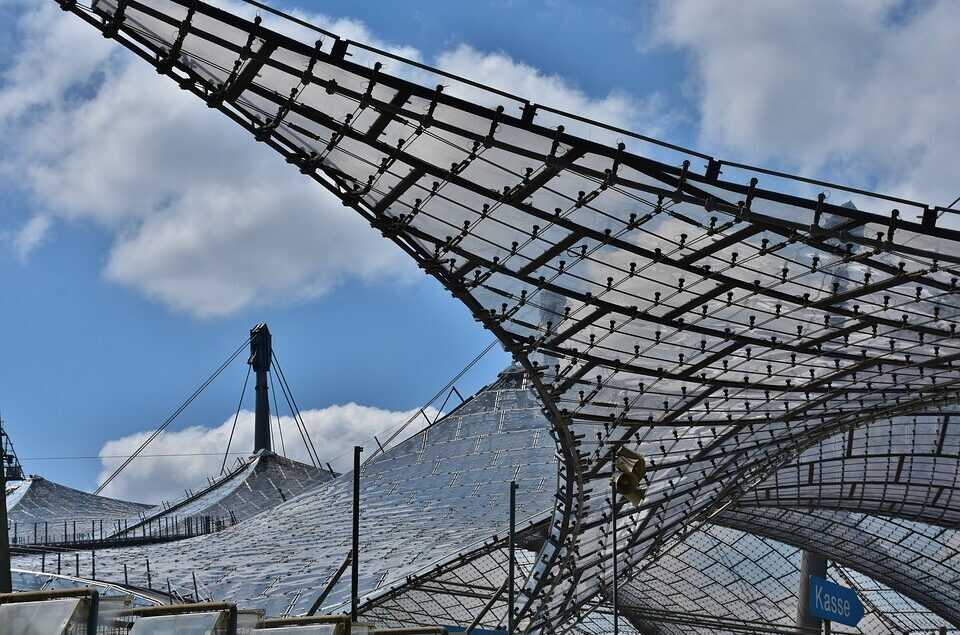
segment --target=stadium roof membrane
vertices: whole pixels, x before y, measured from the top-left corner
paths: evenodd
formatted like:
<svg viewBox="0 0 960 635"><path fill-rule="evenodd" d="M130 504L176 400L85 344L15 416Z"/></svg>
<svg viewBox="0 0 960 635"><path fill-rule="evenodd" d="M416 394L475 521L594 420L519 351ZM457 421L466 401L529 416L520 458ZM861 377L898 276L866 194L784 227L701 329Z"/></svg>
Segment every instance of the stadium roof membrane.
<svg viewBox="0 0 960 635"><path fill-rule="evenodd" d="M558 479L547 531L529 567L516 613L525 629L552 632L583 618L611 588L614 550L622 577L640 576L709 519L821 551L854 568L880 548L874 538L906 519L950 532L955 525L959 433L950 416L958 397L957 289L960 235L953 210L732 163L553 109L295 21L250 19L195 0L94 0L92 8L71 0L56 2L131 50L165 77L228 117L363 217L462 302L511 354L538 399L556 443ZM613 464L624 447L646 458L642 501L611 503ZM936 562L941 538L919 530L890 546L896 558L906 542ZM956 623L956 602L942 604L920 584L901 590ZM914 584L920 575L872 559L887 572L877 580ZM956 599L957 577L942 580L944 593ZM610 535L614 515L619 529L615 546Z"/></svg>

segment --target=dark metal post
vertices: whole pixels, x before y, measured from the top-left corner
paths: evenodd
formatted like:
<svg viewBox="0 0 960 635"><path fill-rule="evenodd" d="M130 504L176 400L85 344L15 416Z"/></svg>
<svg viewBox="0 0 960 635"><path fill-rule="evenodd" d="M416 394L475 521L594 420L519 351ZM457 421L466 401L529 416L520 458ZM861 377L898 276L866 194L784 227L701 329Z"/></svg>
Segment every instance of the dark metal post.
<svg viewBox="0 0 960 635"><path fill-rule="evenodd" d="M611 494L612 514L611 512L612 554L612 594L613 616L613 635L619 635L619 615L618 592L619 585L618 578L618 557L617 534L617 521L618 503L617 496L616 481L612 480Z"/></svg>
<svg viewBox="0 0 960 635"><path fill-rule="evenodd" d="M799 628L815 629L819 631L821 627L821 620L809 613L810 583L810 576L814 575L825 579L827 575L827 559L819 554L806 550L802 552L800 567L800 581L798 593L798 601L796 625Z"/></svg>
<svg viewBox="0 0 960 635"><path fill-rule="evenodd" d="M267 374L270 369L272 357L272 340L270 332L266 324L262 323L255 326L250 332L250 356L248 362L256 374L255 393L256 397L255 418L255 443L254 452L271 449L270 430L270 410L268 390L269 379Z"/></svg>
<svg viewBox="0 0 960 635"><path fill-rule="evenodd" d="M351 570L351 621L356 623L358 615L358 599L359 549L359 527L360 505L360 471L361 463L360 459L363 448L355 445L354 452L352 531Z"/></svg>
<svg viewBox="0 0 960 635"><path fill-rule="evenodd" d="M511 481L509 487L509 542L508 581L508 616L507 623L509 635L514 635L515 629L514 616L515 610L515 531L516 493L517 485L515 481Z"/></svg>
<svg viewBox="0 0 960 635"><path fill-rule="evenodd" d="M0 433L0 500L0 536L0 593L12 593L12 584L8 526L8 518L6 500L6 455L3 435Z"/></svg>

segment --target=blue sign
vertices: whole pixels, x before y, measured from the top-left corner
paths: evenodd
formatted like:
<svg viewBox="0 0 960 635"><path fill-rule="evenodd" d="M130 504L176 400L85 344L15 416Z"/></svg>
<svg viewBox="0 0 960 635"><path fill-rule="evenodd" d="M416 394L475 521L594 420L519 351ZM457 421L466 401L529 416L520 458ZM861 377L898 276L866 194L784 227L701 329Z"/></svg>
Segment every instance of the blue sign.
<svg viewBox="0 0 960 635"><path fill-rule="evenodd" d="M864 608L855 591L813 575L809 579L809 609L810 613L822 619L836 622L850 626L855 626L864 617Z"/></svg>

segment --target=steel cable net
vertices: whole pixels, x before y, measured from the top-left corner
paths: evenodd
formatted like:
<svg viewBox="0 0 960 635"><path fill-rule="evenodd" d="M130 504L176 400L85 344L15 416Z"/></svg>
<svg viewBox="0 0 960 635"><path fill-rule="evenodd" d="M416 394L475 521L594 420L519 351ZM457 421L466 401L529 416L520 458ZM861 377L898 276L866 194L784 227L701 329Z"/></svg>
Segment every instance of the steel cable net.
<svg viewBox="0 0 960 635"><path fill-rule="evenodd" d="M623 576L652 559L688 527L720 509L820 440L878 420L928 411L957 402L956 300L957 233L941 208L835 186L819 197L815 183L729 163L552 110L330 35L309 44L194 0L96 1L92 7L56 0L246 129L363 216L465 304L528 372L557 438L560 478L550 531L526 581L517 612L525 629L556 629L607 585L612 544L608 534L612 461L623 446L645 457L647 465L639 504L622 501L617 510ZM303 37L304 28L280 21L275 28Z"/></svg>
<svg viewBox="0 0 960 635"><path fill-rule="evenodd" d="M811 507L839 509L902 517L949 527L960 526L960 515L954 503L960 477L960 435L951 429L958 416L954 408L945 411L923 412L916 415L872 421L869 426L849 430L802 452L794 461L784 466L739 499L739 505L787 507L802 509Z"/></svg>
<svg viewBox="0 0 960 635"><path fill-rule="evenodd" d="M960 537L956 530L899 519L889 519L846 511L812 510L807 511L737 508L727 510L715 520L723 525L793 545L815 545L822 554L833 561L854 563L858 572L900 592L955 625L960 623L957 582L960 577Z"/></svg>
<svg viewBox="0 0 960 635"><path fill-rule="evenodd" d="M651 633L738 631L743 632L793 632L797 613L797 589L800 582L800 548L727 527L706 524L635 577L621 589L620 604L622 612ZM833 565L829 574L831 581L855 589L865 607L866 615L856 628L833 624L833 632L862 633L887 632L931 632L949 624L906 597L845 566Z"/></svg>

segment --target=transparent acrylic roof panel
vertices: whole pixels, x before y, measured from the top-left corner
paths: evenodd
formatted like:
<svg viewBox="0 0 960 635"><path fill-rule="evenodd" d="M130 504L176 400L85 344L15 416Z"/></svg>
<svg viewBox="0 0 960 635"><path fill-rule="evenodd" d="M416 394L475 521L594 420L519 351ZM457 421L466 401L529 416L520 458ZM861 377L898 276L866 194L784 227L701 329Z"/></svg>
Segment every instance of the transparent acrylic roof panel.
<svg viewBox="0 0 960 635"><path fill-rule="evenodd" d="M481 548L486 540L506 537L508 483L518 481L518 527L542 521L552 504L557 470L549 427L518 371L514 370L464 403L441 420L364 465L362 477L361 565L360 584L362 602L406 584L407 577L463 551ZM155 546L97 550L96 557L97 579L123 581L125 564L131 585L147 587L146 560L150 562L152 585L163 585L168 577L174 589L193 595L192 573L214 597L237 602L246 608L264 608L269 615L305 613L344 560L350 549L352 474L345 474L219 533ZM349 598L349 576L344 575L326 600L330 610ZM41 569L39 557L16 557L18 568ZM91 568L89 553L80 554L81 575L89 575Z"/></svg>
<svg viewBox="0 0 960 635"><path fill-rule="evenodd" d="M329 471L291 460L271 452L263 452L252 457L206 489L191 497L175 503L158 506L131 522L124 531L137 534L145 527L154 532L162 530L166 518L179 521L192 516L213 518L232 523L239 522L276 506L333 478Z"/></svg>
<svg viewBox="0 0 960 635"><path fill-rule="evenodd" d="M337 632L335 626L331 625L305 625L303 626L297 626L270 628L269 631L271 635L333 635Z"/></svg>
<svg viewBox="0 0 960 635"><path fill-rule="evenodd" d="M551 533L525 587L520 612L533 615L536 627L556 627L605 585L612 545L602 542L611 460L620 446L642 450L649 460L647 495L642 504L613 510L623 517L621 542L629 567L653 557L676 532L733 500L755 477L823 438L880 418L957 401L956 312L945 297L955 292L958 233L926 205L737 165L625 131L616 130L393 57L388 68L373 65L386 54L325 34L329 49L196 2L193 14L169 11L170 3L128 2L121 11L114 2L99 2L92 13L73 5L74 13L123 43L208 104L226 114L365 218L461 300L529 372L559 441L561 483ZM134 12L149 14L166 25L147 32ZM454 80L448 95L431 83L438 76ZM832 199L815 195L810 186L832 189Z"/></svg>
<svg viewBox="0 0 960 635"><path fill-rule="evenodd" d="M635 578L621 585L619 599L623 610L647 617L644 621L656 624L655 612L664 610L677 615L712 617L735 620L750 620L791 627L796 619L796 596L800 580L799 566L801 549L734 529L708 524L704 524ZM907 631L923 628L933 630L948 624L943 619L895 591L853 570L833 563L830 568L830 577L835 583L854 588L866 605L867 614L856 629L833 625L836 632L885 633L891 630Z"/></svg>
<svg viewBox="0 0 960 635"><path fill-rule="evenodd" d="M871 422L869 426L848 430L804 451L796 460L779 469L739 500L745 505L806 508L811 505L909 518L955 528L960 519L955 500L960 476L960 453L958 447L960 428L956 406L923 411L907 416L889 417Z"/></svg>
<svg viewBox="0 0 960 635"><path fill-rule="evenodd" d="M0 604L0 635L59 635L65 633L73 620L78 617L82 601L81 599L71 598L43 601Z"/></svg>
<svg viewBox="0 0 960 635"><path fill-rule="evenodd" d="M832 561L841 563L901 593L955 624L960 618L960 534L954 529L946 529L900 519L885 518L841 511L808 509L803 511L783 509L739 507L731 506L713 517L713 522L801 547L814 548Z"/></svg>
<svg viewBox="0 0 960 635"><path fill-rule="evenodd" d="M133 635L215 635L218 627L225 619L223 612L200 613L144 617L137 619L129 633Z"/></svg>
<svg viewBox="0 0 960 635"><path fill-rule="evenodd" d="M105 536L112 533L112 526L118 521L149 509L149 505L94 495L34 476L18 484L16 490L7 499L11 541L16 536L19 542L34 542L34 529L36 524L36 540L40 542L47 540L54 542L73 539L74 522L78 539L89 538L92 530L99 536L101 520ZM91 529L91 522L97 524Z"/></svg>

